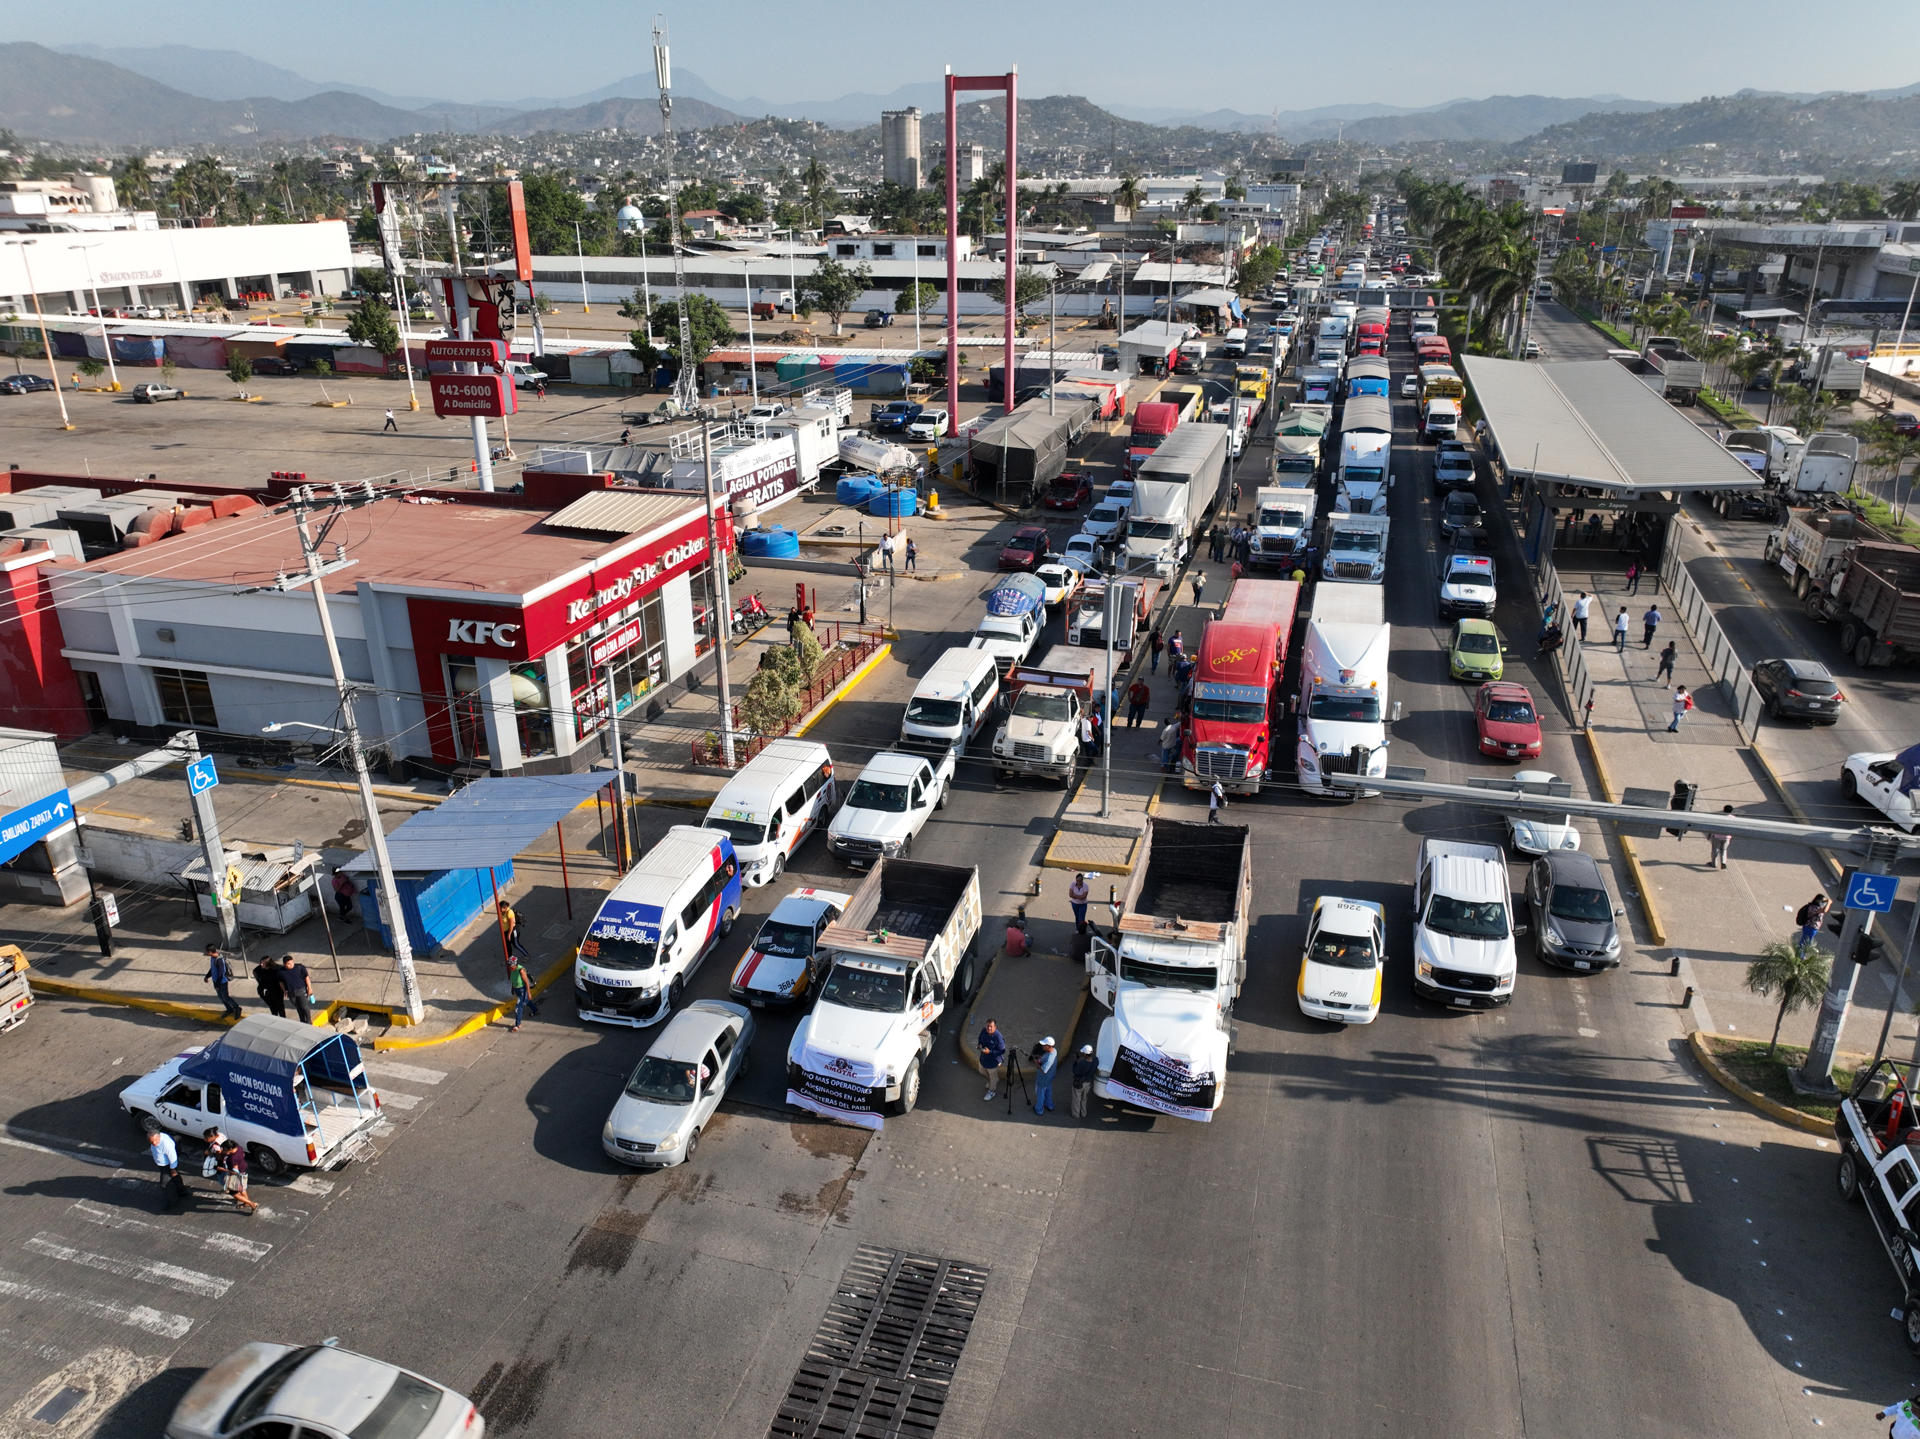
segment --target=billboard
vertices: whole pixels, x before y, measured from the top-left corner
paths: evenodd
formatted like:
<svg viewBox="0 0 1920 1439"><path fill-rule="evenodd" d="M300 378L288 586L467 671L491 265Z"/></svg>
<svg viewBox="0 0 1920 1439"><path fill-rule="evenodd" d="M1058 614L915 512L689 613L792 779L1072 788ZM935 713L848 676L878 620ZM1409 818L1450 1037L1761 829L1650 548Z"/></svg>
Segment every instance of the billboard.
<svg viewBox="0 0 1920 1439"><path fill-rule="evenodd" d="M1569 163L1563 165L1560 183L1564 185L1587 186L1597 184L1598 163Z"/></svg>
<svg viewBox="0 0 1920 1439"><path fill-rule="evenodd" d="M463 363L475 364L496 369L504 369L506 361L505 344L498 340L473 340L437 339L426 342L426 351L428 362Z"/></svg>
<svg viewBox="0 0 1920 1439"><path fill-rule="evenodd" d="M466 417L500 418L516 413L516 393L506 375L496 374L436 374L431 377L434 414L439 417Z"/></svg>

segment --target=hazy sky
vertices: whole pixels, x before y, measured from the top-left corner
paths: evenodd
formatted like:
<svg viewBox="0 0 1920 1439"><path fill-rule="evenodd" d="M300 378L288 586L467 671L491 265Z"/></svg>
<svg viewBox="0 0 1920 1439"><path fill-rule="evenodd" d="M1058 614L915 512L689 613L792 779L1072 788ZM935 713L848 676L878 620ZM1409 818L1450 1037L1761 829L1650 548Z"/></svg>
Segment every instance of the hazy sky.
<svg viewBox="0 0 1920 1439"><path fill-rule="evenodd" d="M665 7L675 59L725 94L790 101L887 90L955 70L1002 72L1017 63L1027 94L1078 93L1104 104L1268 112L1361 100L1416 106L1492 94L1600 95L1680 101L1752 88L1805 91L1886 88L1920 81L1920 6L1908 1L1832 12L1793 0L1624 0L1606 5L1458 0L1439 6L1384 0L1365 5L1182 4L1139 0L968 0L941 8L899 1L710 0ZM462 100L576 94L650 67L649 9L626 0L328 0L321 5L232 0L176 0L151 7L17 6L0 38L123 46L181 44L238 49L311 77Z"/></svg>

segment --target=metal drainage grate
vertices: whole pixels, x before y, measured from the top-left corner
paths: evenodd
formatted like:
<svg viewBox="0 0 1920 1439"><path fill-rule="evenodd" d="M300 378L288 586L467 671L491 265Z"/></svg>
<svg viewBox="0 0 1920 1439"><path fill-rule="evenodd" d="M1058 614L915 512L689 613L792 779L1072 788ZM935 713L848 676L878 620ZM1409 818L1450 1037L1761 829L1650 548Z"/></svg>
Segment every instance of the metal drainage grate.
<svg viewBox="0 0 1920 1439"><path fill-rule="evenodd" d="M985 1267L863 1245L853 1258L768 1431L770 1439L813 1439L817 1436L870 1439L933 1435L990 1272Z"/></svg>

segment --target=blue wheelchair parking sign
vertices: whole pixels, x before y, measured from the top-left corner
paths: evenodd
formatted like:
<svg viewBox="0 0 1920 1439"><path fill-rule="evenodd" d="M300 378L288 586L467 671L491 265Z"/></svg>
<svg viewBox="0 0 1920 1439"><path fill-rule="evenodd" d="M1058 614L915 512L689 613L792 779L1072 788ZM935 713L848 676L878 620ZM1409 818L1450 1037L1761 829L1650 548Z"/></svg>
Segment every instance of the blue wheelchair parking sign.
<svg viewBox="0 0 1920 1439"><path fill-rule="evenodd" d="M1861 910L1883 913L1891 912L1898 882L1891 876L1855 871L1848 876L1842 907L1851 910Z"/></svg>

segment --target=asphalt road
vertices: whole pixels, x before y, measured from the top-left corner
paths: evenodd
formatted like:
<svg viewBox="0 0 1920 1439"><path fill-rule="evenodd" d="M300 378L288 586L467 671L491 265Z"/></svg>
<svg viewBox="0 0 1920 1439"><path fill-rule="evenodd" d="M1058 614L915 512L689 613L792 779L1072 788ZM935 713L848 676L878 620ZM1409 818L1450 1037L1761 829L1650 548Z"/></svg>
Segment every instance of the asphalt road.
<svg viewBox="0 0 1920 1439"><path fill-rule="evenodd" d="M193 1038L186 1029L50 1003L9 1037L11 1135L68 1152L7 1148L10 1198L0 1218L0 1371L8 1401L78 1364L125 1378L95 1434L153 1433L191 1374L248 1338L334 1336L479 1395L495 1434L763 1434L846 1267L862 1244L962 1260L990 1270L939 1435L1667 1435L1863 1430L1869 1406L1909 1391L1912 1366L1886 1310L1899 1299L1861 1216L1832 1197L1832 1150L1733 1108L1686 1067L1673 982L1631 948L1619 972L1575 979L1523 959L1515 1004L1494 1014L1447 1014L1413 1000L1405 954L1410 872L1421 834L1495 839L1498 823L1441 807L1312 804L1283 788L1229 812L1253 831L1258 911L1225 1106L1207 1126L1102 1112L1085 1125L993 1109L942 1038L917 1111L876 1135L790 1117L773 1103L787 1031L768 1022L748 1081L688 1167L655 1177L615 1172L598 1153L597 1129L646 1036L581 1027L561 992L519 1036L493 1031L382 1080L417 1099L369 1163L343 1172L326 1195L271 1192L272 1223L200 1212L167 1220L78 1143L132 1149L105 1089ZM1466 692L1447 681L1433 606L1436 537L1426 455L1402 432L1387 601L1396 630L1394 755L1442 780L1493 770L1473 757ZM1329 890L1383 901L1396 946L1384 1013L1374 1026L1347 1032L1302 1020L1291 993L1306 906ZM980 866L990 916L1007 913L1059 797L970 771L915 855ZM891 736L900 696L861 693L816 731L848 763ZM691 989L713 995L774 893L764 890ZM217 1299L156 1285L148 1258L229 1282ZM1505 621L1516 676L1526 677L1532 623L1517 587ZM105 1306L155 1308L191 1321L173 1338L115 1319ZM1549 738L1546 766L1581 776L1562 718ZM813 841L792 880L845 880ZM973 594L940 585L951 631L971 624ZM947 642L932 615L913 655L916 672ZM1194 797L1169 790L1164 812L1196 817ZM0 1432L89 1432L29 1425L8 1412ZM235 1254L236 1241L275 1246L254 1261Z"/></svg>

